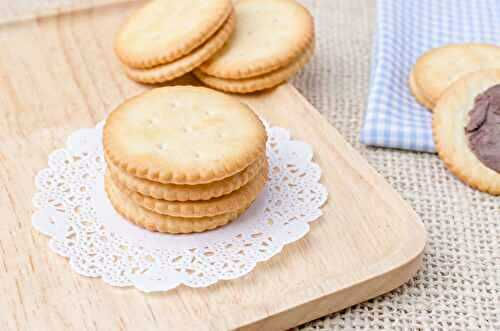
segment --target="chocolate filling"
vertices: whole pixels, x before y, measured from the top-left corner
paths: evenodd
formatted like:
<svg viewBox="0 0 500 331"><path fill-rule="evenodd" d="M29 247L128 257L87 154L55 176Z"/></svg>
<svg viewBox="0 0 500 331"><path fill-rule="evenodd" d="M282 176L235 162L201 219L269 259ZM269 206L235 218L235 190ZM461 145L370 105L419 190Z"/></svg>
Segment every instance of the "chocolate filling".
<svg viewBox="0 0 500 331"><path fill-rule="evenodd" d="M465 129L468 140L469 147L475 155L484 165L500 174L500 83L490 88L475 98L473 109L469 113L469 121Z"/></svg>

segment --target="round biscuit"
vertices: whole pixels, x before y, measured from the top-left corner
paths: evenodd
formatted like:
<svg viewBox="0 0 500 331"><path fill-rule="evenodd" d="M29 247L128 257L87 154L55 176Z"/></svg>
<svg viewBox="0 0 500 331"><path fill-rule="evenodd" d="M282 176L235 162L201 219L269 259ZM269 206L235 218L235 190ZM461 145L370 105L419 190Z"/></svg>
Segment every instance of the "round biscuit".
<svg viewBox="0 0 500 331"><path fill-rule="evenodd" d="M231 15L227 20L227 22L208 40L206 42L190 53L174 61L156 66L151 68L141 69L124 66L124 69L128 77L138 82L152 84L161 83L172 80L189 72L211 57L214 53L222 47L229 37L234 29L235 23L234 15Z"/></svg>
<svg viewBox="0 0 500 331"><path fill-rule="evenodd" d="M105 189L109 199L115 210L126 219L140 227L152 231L175 234L182 233L204 232L222 226L239 217L249 206L247 206L237 211L211 217L193 218L174 217L155 213L145 209L135 204L122 192L115 186L109 175L105 175Z"/></svg>
<svg viewBox="0 0 500 331"><path fill-rule="evenodd" d="M112 163L108 163L108 170L113 180L117 182L131 191L137 192L145 196L149 196L156 199L175 201L188 201L207 200L228 194L236 190L245 185L257 175L261 169L264 163L264 157L254 162L241 172L222 180L206 184L190 185L163 184L132 176L116 167Z"/></svg>
<svg viewBox="0 0 500 331"><path fill-rule="evenodd" d="M209 76L226 79L239 79L253 77L268 73L291 63L310 45L314 37L314 25L312 17L304 6L293 0L242 0L235 2L234 8L236 16L236 24L235 31L229 39L225 46L210 59L199 67L200 71Z"/></svg>
<svg viewBox="0 0 500 331"><path fill-rule="evenodd" d="M199 69L195 69L193 73L200 81L209 86L219 90L234 93L249 93L274 87L288 80L294 75L309 61L313 54L314 50L314 46L312 44L308 49L290 64L269 73L254 77L241 79L226 79L214 77L206 74Z"/></svg>
<svg viewBox="0 0 500 331"><path fill-rule="evenodd" d="M469 148L466 134L464 129L469 122L469 112L473 107L475 98L492 86L500 83L500 70L489 70L473 73L465 76L451 85L439 100L433 114L433 134L438 154L450 171L461 180L475 189L495 195L500 195L500 174L484 165Z"/></svg>
<svg viewBox="0 0 500 331"><path fill-rule="evenodd" d="M489 69L500 68L500 47L486 44L464 43L466 44L453 44L432 49L421 56L414 65L414 75L415 83L419 88L421 96L429 101L429 103L435 105L440 97L449 86L463 76L467 74L482 70Z"/></svg>
<svg viewBox="0 0 500 331"><path fill-rule="evenodd" d="M133 202L142 207L155 213L178 217L185 217L194 218L199 217L214 216L236 211L241 209L255 200L264 187L267 180L268 170L267 172L267 162L261 172L253 179L237 190L229 194L216 198L208 200L192 201L172 201L156 199L129 190L115 181L115 185L130 198Z"/></svg>
<svg viewBox="0 0 500 331"><path fill-rule="evenodd" d="M190 86L169 86L150 90L123 103L108 116L103 131L103 146L106 159L117 167L133 176L167 184L203 184L221 180L240 172L265 154L267 135L264 126L257 115L247 106L235 98L207 88Z"/></svg>
<svg viewBox="0 0 500 331"><path fill-rule="evenodd" d="M194 49L202 44L213 35L226 20L233 8L231 0L194 0L172 1L155 0L149 1L130 16L117 32L114 45L115 51L122 63L133 68L149 68L176 60L189 53Z"/></svg>

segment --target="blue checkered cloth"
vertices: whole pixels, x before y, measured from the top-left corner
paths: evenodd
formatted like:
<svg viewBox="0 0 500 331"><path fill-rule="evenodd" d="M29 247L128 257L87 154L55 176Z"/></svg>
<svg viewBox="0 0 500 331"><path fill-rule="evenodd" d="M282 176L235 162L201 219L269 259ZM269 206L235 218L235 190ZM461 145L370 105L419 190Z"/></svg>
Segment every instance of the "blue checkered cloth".
<svg viewBox="0 0 500 331"><path fill-rule="evenodd" d="M451 43L476 42L500 44L500 0L378 0L377 11L377 23L371 77L371 84L363 128L361 134L361 142L365 144L418 151L435 152L431 127L431 113L415 101L408 88L408 76L412 66L420 55L429 49Z"/></svg>

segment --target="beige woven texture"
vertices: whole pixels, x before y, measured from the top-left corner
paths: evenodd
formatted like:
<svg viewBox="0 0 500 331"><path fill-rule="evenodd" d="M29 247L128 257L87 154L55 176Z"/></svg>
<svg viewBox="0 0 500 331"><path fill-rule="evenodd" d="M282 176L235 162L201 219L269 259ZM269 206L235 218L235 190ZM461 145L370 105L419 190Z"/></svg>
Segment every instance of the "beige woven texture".
<svg viewBox="0 0 500 331"><path fill-rule="evenodd" d="M465 186L448 172L436 155L369 147L359 144L359 138L369 87L372 40L376 20L374 0L301 0L311 11L315 19L318 42L314 59L294 80L294 84L344 136L391 184L412 206L420 216L428 231L428 239L423 268L413 280L390 293L303 326L303 330L371 330L385 329L396 330L479 330L500 330L500 199L473 190Z"/></svg>

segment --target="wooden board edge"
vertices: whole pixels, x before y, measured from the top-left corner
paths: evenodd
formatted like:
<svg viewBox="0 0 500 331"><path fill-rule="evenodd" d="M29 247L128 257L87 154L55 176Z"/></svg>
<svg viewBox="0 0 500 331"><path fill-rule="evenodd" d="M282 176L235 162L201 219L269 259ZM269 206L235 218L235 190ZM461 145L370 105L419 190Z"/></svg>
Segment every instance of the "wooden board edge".
<svg viewBox="0 0 500 331"><path fill-rule="evenodd" d="M399 287L411 279L421 267L424 249L420 253L406 263L394 269L362 282L316 299L281 312L260 320L250 322L243 326L237 328L237 330L247 331L276 330L286 330L291 328L341 310L391 291Z"/></svg>

